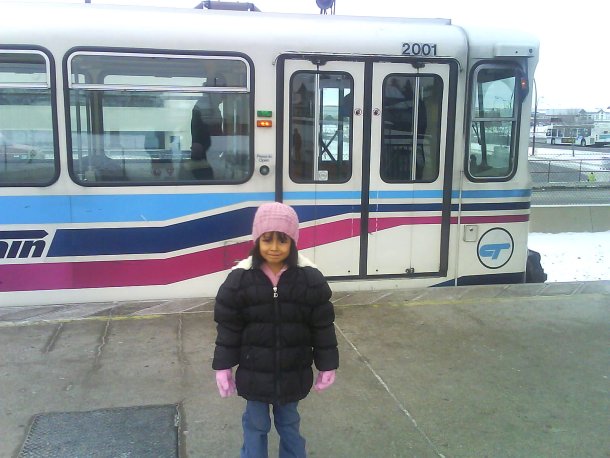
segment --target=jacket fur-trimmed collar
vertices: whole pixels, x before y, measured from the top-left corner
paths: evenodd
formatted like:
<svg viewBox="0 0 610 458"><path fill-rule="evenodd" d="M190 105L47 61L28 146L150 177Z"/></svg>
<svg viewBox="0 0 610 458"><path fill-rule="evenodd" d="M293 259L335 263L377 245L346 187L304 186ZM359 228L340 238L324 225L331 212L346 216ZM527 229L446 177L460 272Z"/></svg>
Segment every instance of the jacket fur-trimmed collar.
<svg viewBox="0 0 610 458"><path fill-rule="evenodd" d="M317 266L310 260L301 254L299 252L298 256L297 265L299 267L312 267L317 269ZM247 258L242 260L236 265L231 270L240 269L248 270L252 268L252 255Z"/></svg>

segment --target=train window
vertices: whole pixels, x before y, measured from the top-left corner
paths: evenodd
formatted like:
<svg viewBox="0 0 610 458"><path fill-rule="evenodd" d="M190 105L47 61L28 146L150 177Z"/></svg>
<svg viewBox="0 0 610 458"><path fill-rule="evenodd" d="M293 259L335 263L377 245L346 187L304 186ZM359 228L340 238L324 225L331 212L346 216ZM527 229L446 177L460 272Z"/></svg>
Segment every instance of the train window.
<svg viewBox="0 0 610 458"><path fill-rule="evenodd" d="M0 186L43 186L51 184L57 175L57 168L53 130L53 116L49 62L47 56L37 51L0 50Z"/></svg>
<svg viewBox="0 0 610 458"><path fill-rule="evenodd" d="M321 182L330 183L345 182L350 179L352 171L352 115L353 80L347 73L309 72L296 72L291 78L290 109L290 152L289 171L291 179L297 182Z"/></svg>
<svg viewBox="0 0 610 458"><path fill-rule="evenodd" d="M518 104L515 103L518 81L516 68L511 66L481 65L474 72L472 95L471 119L466 169L470 178L476 181L506 180L514 173L516 165L515 157L516 153L516 133Z"/></svg>
<svg viewBox="0 0 610 458"><path fill-rule="evenodd" d="M438 75L422 76L399 74L391 74L386 77L383 87L381 165L380 163L381 177L385 182L432 182L438 177L439 169L441 111L442 107L443 85L442 79ZM415 158L412 154L416 151Z"/></svg>
<svg viewBox="0 0 610 458"><path fill-rule="evenodd" d="M178 184L233 183L247 181L252 169L250 68L244 59L233 57L218 57L82 53L78 52L69 58L70 87L71 173L75 182L85 185L128 184Z"/></svg>

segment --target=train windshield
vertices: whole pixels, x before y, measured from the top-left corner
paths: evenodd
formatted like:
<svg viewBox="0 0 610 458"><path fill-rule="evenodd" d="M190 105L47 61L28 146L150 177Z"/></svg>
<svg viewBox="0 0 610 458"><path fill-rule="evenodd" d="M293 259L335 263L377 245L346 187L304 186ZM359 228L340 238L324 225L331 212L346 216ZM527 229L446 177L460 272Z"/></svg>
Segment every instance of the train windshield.
<svg viewBox="0 0 610 458"><path fill-rule="evenodd" d="M482 65L475 70L475 80L472 95L472 120L470 130L470 138L467 170L470 176L475 179L488 179L493 178L506 179L514 173L516 166L515 160L516 152L516 131L519 105L514 102L517 92L517 72L515 67L501 67L494 65Z"/></svg>

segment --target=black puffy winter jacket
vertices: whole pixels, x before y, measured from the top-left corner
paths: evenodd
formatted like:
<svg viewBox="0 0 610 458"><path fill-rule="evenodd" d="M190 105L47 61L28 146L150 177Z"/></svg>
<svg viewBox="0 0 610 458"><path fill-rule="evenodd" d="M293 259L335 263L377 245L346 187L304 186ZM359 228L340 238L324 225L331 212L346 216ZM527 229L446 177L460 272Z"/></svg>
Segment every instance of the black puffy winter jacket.
<svg viewBox="0 0 610 458"><path fill-rule="evenodd" d="M299 256L299 267L291 267L281 275L276 291L269 279L262 270L252 267L251 260L244 260L231 272L217 294L214 315L218 332L212 367L216 370L231 368L237 364L236 381L238 394L248 400L282 404L298 401L306 397L313 384L312 362L320 372L337 369L339 361L337 343L334 327L334 309L330 300L331 290L321 272L307 262L306 258Z"/></svg>

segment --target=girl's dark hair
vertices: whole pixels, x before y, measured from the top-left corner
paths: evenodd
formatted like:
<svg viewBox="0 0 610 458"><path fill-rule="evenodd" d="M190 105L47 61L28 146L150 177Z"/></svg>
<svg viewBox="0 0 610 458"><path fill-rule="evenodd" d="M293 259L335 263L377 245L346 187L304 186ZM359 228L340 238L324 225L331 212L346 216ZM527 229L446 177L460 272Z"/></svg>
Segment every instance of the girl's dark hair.
<svg viewBox="0 0 610 458"><path fill-rule="evenodd" d="M288 236L284 233L275 231L270 234L276 234L281 241L288 239L291 243L289 255L285 261L285 263L288 267L292 267L297 266L298 262L298 251L295 242ZM252 256L252 266L255 268L259 268L265 262L264 258L260 255L260 242L259 244L260 236L254 243L254 245L249 254Z"/></svg>

